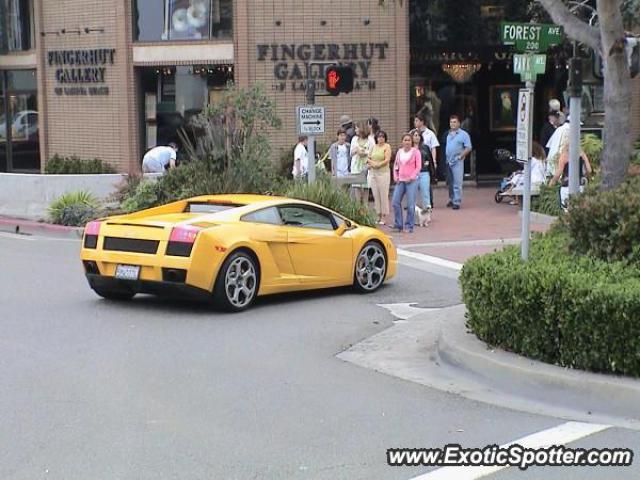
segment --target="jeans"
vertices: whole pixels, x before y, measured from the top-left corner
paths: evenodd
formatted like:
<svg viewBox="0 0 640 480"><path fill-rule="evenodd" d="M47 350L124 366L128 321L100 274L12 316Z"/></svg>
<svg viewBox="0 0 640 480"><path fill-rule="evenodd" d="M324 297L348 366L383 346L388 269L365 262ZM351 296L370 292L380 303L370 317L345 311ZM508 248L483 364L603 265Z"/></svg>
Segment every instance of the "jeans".
<svg viewBox="0 0 640 480"><path fill-rule="evenodd" d="M415 200L419 181L415 180L410 182L398 182L395 187L392 201L394 213L394 227L402 230L405 225L411 232L413 230L415 211ZM406 193L407 200L407 211L406 222L403 223L403 218L402 201Z"/></svg>
<svg viewBox="0 0 640 480"><path fill-rule="evenodd" d="M422 208L425 209L430 208L432 205L430 191L430 173L427 171L419 174L418 180L418 184L421 198L422 202Z"/></svg>
<svg viewBox="0 0 640 480"><path fill-rule="evenodd" d="M449 188L449 200L455 205L460 205L462 198L462 188L464 172L464 162L460 160L457 160L453 163L447 163L447 184Z"/></svg>

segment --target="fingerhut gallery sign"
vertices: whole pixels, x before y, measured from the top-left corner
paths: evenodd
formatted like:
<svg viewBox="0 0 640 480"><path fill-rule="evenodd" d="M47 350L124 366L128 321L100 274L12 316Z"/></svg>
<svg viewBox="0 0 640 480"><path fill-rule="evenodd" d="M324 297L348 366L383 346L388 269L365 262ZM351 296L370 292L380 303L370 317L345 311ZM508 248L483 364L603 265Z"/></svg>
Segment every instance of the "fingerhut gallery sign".
<svg viewBox="0 0 640 480"><path fill-rule="evenodd" d="M115 57L115 49L101 49L63 50L56 50L47 52L47 62L49 67L55 68L55 76L56 84L54 91L56 95L79 96L100 96L109 95L109 87L105 85L107 68L114 65Z"/></svg>
<svg viewBox="0 0 640 480"><path fill-rule="evenodd" d="M262 62L271 62L273 66L273 89L277 91L305 91L305 80L316 79L316 88L324 89L324 70L329 65L313 65L312 62L332 62L351 66L354 71L354 90L374 90L376 86L375 79L371 78L371 69L375 61L385 61L389 44L385 43L305 44L257 44L257 61Z"/></svg>

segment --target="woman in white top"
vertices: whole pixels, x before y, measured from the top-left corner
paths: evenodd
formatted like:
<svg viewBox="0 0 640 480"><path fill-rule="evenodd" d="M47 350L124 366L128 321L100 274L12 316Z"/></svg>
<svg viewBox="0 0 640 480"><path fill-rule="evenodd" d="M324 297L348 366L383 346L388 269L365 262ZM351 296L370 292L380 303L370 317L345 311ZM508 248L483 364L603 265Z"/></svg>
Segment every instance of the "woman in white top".
<svg viewBox="0 0 640 480"><path fill-rule="evenodd" d="M368 129L365 122L360 121L356 123L355 130L356 134L351 141L351 148L350 152L352 156L351 167L351 174L360 174L367 170L367 161L372 152L375 145L372 139L368 135ZM364 204L368 203L369 191L368 182L351 184L351 191L354 199Z"/></svg>

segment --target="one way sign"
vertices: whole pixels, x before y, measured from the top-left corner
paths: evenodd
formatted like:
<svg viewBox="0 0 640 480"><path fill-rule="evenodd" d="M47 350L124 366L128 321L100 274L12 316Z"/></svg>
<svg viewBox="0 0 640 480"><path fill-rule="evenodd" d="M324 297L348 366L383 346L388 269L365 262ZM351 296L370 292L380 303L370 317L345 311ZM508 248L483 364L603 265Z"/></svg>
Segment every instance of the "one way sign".
<svg viewBox="0 0 640 480"><path fill-rule="evenodd" d="M324 107L310 105L312 106L301 106L297 107L297 119L298 135L308 135L312 136L325 133L325 111Z"/></svg>

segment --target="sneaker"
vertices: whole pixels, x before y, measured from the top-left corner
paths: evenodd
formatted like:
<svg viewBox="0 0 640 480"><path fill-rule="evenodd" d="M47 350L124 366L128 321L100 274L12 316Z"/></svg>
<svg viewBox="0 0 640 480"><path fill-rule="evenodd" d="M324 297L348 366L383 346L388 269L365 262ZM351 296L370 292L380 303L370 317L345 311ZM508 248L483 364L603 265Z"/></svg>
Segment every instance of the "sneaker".
<svg viewBox="0 0 640 480"><path fill-rule="evenodd" d="M452 204L452 209L454 210L458 210L460 209L460 205L454 204L453 206Z"/></svg>
<svg viewBox="0 0 640 480"><path fill-rule="evenodd" d="M449 201L446 205L446 207L450 208L454 206L453 202L451 201Z"/></svg>

